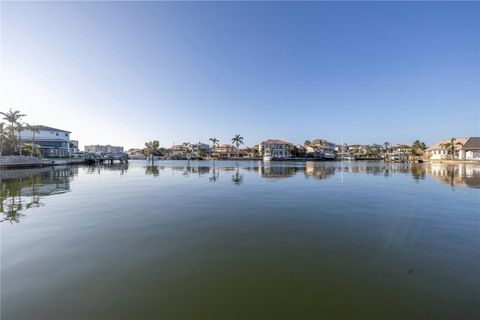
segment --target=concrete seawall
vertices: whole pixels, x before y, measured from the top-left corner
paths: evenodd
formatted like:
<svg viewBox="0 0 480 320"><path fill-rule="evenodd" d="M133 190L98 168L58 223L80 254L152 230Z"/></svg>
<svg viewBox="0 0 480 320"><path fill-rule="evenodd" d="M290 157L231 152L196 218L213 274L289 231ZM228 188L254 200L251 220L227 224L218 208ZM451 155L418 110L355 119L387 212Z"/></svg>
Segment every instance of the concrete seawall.
<svg viewBox="0 0 480 320"><path fill-rule="evenodd" d="M34 159L23 160L8 160L0 162L0 168L8 168L12 169L19 168L34 168L54 166L63 166L68 165L83 164L85 160L81 159Z"/></svg>

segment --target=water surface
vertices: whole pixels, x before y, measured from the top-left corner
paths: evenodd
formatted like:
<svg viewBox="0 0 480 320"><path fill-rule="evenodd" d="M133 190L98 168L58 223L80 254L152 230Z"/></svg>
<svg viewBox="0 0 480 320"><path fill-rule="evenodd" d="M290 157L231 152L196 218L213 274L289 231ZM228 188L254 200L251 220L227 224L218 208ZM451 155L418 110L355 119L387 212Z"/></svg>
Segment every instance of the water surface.
<svg viewBox="0 0 480 320"><path fill-rule="evenodd" d="M480 319L480 165L402 164L386 165L379 162L285 162L268 164L243 161L164 161L150 167L143 162L130 162L129 166L73 167L1 171L1 319L333 319Z"/></svg>

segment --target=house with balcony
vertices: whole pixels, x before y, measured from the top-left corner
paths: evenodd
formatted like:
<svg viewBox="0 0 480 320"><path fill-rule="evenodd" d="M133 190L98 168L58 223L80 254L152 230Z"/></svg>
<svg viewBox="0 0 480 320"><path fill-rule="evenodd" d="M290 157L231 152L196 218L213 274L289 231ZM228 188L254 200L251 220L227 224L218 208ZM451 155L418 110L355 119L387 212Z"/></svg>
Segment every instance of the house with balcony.
<svg viewBox="0 0 480 320"><path fill-rule="evenodd" d="M42 125L37 125L27 129L20 131L20 138L23 145L28 144L33 144L39 148L43 157L69 157L71 153L70 150L70 131L64 130Z"/></svg>
<svg viewBox="0 0 480 320"><path fill-rule="evenodd" d="M277 139L269 139L259 144L259 153L265 158L267 157L271 159L285 159L293 157L288 148L289 142Z"/></svg>
<svg viewBox="0 0 480 320"><path fill-rule="evenodd" d="M427 157L431 160L480 160L480 137L458 137L460 138L449 139L445 139L433 145L425 150Z"/></svg>

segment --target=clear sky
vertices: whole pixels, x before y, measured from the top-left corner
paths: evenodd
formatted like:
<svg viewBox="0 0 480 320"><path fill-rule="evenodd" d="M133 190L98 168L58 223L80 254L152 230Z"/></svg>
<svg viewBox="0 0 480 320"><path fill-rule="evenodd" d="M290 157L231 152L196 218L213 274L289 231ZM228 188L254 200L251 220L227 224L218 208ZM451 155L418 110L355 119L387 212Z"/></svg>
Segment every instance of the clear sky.
<svg viewBox="0 0 480 320"><path fill-rule="evenodd" d="M212 136L225 143L238 133L244 136L247 146L269 138L278 138L301 144L306 139L324 138L339 143L342 138L348 143L409 143L418 138L430 144L445 137L479 135L480 6L479 2L352 2L296 2L222 2L195 3L179 2L102 2L18 3L1 1L1 44L2 110L12 107L28 114L27 122L52 126L72 131L72 139L79 139L81 144L112 144L139 148L147 140L158 139L165 148L173 143L207 141Z"/></svg>

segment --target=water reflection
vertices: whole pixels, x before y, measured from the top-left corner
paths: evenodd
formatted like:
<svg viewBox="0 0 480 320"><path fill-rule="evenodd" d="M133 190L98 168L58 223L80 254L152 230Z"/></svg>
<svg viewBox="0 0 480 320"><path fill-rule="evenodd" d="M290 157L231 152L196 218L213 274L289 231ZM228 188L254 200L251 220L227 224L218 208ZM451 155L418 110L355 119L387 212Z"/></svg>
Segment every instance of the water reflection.
<svg viewBox="0 0 480 320"><path fill-rule="evenodd" d="M1 221L19 222L20 217L23 216L22 210L43 206L41 201L42 197L51 195L64 193L70 191L70 178L79 173L77 167L70 168L58 168L54 169L50 168L34 169L10 170L0 171L0 182L1 186L0 195L0 212L4 214Z"/></svg>
<svg viewBox="0 0 480 320"><path fill-rule="evenodd" d="M123 175L128 171L129 165L128 163L123 163L121 164L115 163L113 164L107 164L89 165L84 167L84 172L88 174L99 174L99 175L104 171L117 171L122 175Z"/></svg>
<svg viewBox="0 0 480 320"><path fill-rule="evenodd" d="M162 179L162 173L171 172L173 176L180 173L180 176L206 178L213 183L224 181L239 186L247 184L249 180L259 178L274 182L278 182L295 177L303 177L307 179L325 180L341 174L342 180L350 174L359 174L388 177L395 175L401 175L410 176L414 182L419 183L430 177L439 182L454 187L480 188L480 165L470 164L386 164L379 162L355 162L349 163L327 162L285 162L275 163L220 161L193 161L189 163L180 161L151 166L143 162L130 164L135 167L144 169L145 175ZM106 171L118 172L122 175L128 174L129 164L122 165L108 165L75 167L8 170L0 171L0 211L2 215L0 222L18 222L26 210L43 206L44 197L69 192L72 179L78 176L80 169L81 175L100 174ZM130 174L135 174L135 170Z"/></svg>

